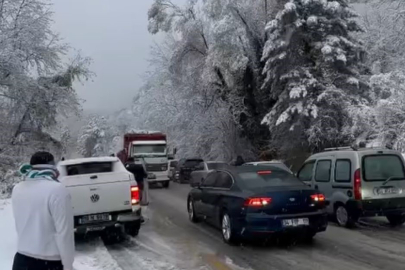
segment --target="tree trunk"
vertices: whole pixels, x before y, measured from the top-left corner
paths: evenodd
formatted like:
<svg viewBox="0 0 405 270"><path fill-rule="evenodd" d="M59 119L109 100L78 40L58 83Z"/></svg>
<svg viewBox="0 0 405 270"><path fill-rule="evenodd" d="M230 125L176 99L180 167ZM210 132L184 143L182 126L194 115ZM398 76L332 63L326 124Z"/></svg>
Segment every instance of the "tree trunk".
<svg viewBox="0 0 405 270"><path fill-rule="evenodd" d="M18 135L20 135L22 131L23 126L29 115L30 106L28 106L25 111L21 120L20 121L18 126L11 140L11 145L15 145Z"/></svg>

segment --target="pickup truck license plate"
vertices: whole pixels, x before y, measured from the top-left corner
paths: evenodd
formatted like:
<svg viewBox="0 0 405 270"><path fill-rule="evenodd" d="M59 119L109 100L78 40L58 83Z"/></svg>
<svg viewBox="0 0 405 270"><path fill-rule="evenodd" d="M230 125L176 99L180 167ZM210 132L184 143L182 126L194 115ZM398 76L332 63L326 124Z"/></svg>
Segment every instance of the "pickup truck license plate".
<svg viewBox="0 0 405 270"><path fill-rule="evenodd" d="M94 222L109 221L111 220L111 215L107 214L97 214L93 215L83 216L84 217L80 218L80 224L85 224Z"/></svg>
<svg viewBox="0 0 405 270"><path fill-rule="evenodd" d="M307 218L300 218L296 219L288 219L282 220L283 227L293 227L304 226L308 226L309 224L309 219Z"/></svg>

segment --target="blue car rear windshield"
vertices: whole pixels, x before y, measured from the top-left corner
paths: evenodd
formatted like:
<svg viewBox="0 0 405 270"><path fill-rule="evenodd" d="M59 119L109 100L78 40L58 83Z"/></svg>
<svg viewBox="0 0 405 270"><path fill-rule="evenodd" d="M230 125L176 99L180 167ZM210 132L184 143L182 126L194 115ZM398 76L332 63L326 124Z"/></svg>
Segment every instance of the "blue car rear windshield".
<svg viewBox="0 0 405 270"><path fill-rule="evenodd" d="M238 174L244 185L248 188L272 187L283 186L301 186L299 185L305 186L305 184L293 175L285 171L281 171L277 170L278 171L271 171L271 173L265 174L260 174L256 171L250 172L242 172L238 173Z"/></svg>

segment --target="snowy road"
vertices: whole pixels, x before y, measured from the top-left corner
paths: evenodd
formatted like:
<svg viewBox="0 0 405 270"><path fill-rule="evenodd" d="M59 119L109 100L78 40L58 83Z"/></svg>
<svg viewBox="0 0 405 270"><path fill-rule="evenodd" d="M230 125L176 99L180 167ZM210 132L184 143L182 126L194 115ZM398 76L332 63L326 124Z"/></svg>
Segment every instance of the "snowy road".
<svg viewBox="0 0 405 270"><path fill-rule="evenodd" d="M227 270L263 269L286 270L314 270L318 269L341 270L405 269L405 227L397 229L388 228L385 219L368 220L356 229L350 230L337 227L332 223L328 228L327 232L317 235L313 244L300 244L288 247L251 245L236 247L229 246L223 243L220 232L204 223L196 224L189 222L186 207L186 199L189 189L187 185L172 184L169 189L151 189L151 196L152 201L147 213L148 221L142 228L139 236L135 238L130 238L125 242L111 246L105 246L99 238L77 242L77 254L75 264L75 270ZM0 269L10 269L15 249L15 243L16 239L10 205L9 201L0 201Z"/></svg>
<svg viewBox="0 0 405 270"><path fill-rule="evenodd" d="M277 246L264 247L256 246L232 247L224 244L219 231L203 223L195 224L189 222L186 209L186 199L189 189L187 185L172 184L169 190L163 189L155 189L151 190L152 203L148 212L150 219L142 229L139 237L128 242L107 248L112 256L123 270L137 269L137 265L142 269L160 270L167 269L217 269L221 270L230 269L306 269L310 270L319 269L341 270L346 269L356 270L387 269L405 269L405 227L398 229L388 228L384 220L368 220L357 229L351 230L338 227L331 223L326 233L322 233L316 236L315 241L311 244L300 244L286 248Z"/></svg>

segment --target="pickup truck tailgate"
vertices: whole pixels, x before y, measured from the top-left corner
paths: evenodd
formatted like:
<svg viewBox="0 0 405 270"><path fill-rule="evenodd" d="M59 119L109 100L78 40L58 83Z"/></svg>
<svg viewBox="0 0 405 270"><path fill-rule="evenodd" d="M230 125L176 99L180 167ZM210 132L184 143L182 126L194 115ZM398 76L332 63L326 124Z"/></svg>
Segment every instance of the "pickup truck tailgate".
<svg viewBox="0 0 405 270"><path fill-rule="evenodd" d="M135 181L131 180L129 174L126 172L112 172L111 173L89 174L69 176L65 176L61 178L61 182L66 186L70 193L72 198L73 211L75 216L100 213L128 210L132 210L131 203L131 195L130 191L131 183L135 185Z"/></svg>

